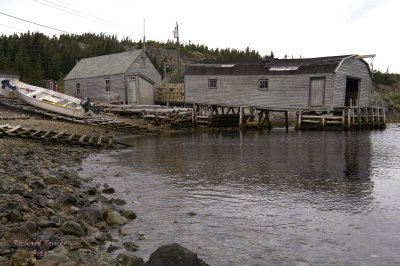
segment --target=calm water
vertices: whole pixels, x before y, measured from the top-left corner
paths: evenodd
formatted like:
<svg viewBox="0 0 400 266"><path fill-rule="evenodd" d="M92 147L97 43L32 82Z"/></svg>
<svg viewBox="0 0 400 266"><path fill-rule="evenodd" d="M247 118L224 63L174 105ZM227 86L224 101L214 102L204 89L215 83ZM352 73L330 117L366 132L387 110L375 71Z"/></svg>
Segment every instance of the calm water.
<svg viewBox="0 0 400 266"><path fill-rule="evenodd" d="M137 211L138 219L123 228L129 234L122 240L135 242L141 247L137 254L147 260L150 254L160 245L176 242L193 251L206 262L212 265L298 265L304 262L317 265L331 264L354 265L400 265L400 124L389 124L387 130L364 132L304 132L274 130L270 132L238 131L216 131L141 137L135 137L130 140L134 147L120 151L107 151L91 156L84 162L80 175L84 177L94 177L94 181L109 184L118 191L112 197L124 199L129 203L125 206ZM146 240L138 240L139 234L144 234Z"/></svg>

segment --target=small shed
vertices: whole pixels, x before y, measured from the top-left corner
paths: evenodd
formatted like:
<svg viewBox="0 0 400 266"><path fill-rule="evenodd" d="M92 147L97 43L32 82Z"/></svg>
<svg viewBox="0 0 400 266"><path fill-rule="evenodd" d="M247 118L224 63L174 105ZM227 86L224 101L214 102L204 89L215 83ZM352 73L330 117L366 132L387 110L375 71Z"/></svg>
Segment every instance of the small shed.
<svg viewBox="0 0 400 266"><path fill-rule="evenodd" d="M57 85L56 81L52 80L47 80L46 84L46 88L53 91L57 91Z"/></svg>
<svg viewBox="0 0 400 266"><path fill-rule="evenodd" d="M125 52L89 58L81 59L77 64L68 74L64 79L64 89L66 94L81 98L89 96L92 101L111 102L127 103L146 104L154 104L154 85L161 82L160 75L143 50L134 50Z"/></svg>
<svg viewBox="0 0 400 266"><path fill-rule="evenodd" d="M326 111L333 110L337 107L342 107L352 105L368 106L372 87L371 80L371 73L368 63L362 59L366 56L349 55L314 58L294 59L277 59L230 63L206 62L192 64L184 74L185 86L185 103L240 106L247 106L286 110L322 110Z"/></svg>

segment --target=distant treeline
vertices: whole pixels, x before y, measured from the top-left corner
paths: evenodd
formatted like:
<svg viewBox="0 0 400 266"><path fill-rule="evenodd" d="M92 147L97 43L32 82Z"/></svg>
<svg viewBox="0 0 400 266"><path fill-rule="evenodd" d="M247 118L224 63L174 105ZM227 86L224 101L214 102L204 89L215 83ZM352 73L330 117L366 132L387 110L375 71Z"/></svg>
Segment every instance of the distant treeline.
<svg viewBox="0 0 400 266"><path fill-rule="evenodd" d="M135 44L129 40L120 41L114 36L109 36L102 34L62 35L59 37L54 36L51 38L41 33L33 33L29 32L19 35L6 36L2 35L0 38L0 69L7 70L11 70L19 74L22 80L28 83L43 86L45 80L51 79L56 81L62 80L65 76L75 65L79 59L125 51L125 46L131 46Z"/></svg>
<svg viewBox="0 0 400 266"><path fill-rule="evenodd" d="M383 73L379 71L377 71L373 73L373 82L376 84L392 85L400 81L400 74L390 73Z"/></svg>
<svg viewBox="0 0 400 266"><path fill-rule="evenodd" d="M112 36L104 34L94 34L88 33L80 35L63 35L50 37L38 32L28 32L20 35L15 34L10 36L2 35L0 38L0 69L13 71L19 75L23 81L40 86L44 86L46 80L52 79L60 82L76 64L79 59L121 52L134 48L142 48L142 42L134 42L128 38L119 41L116 36ZM206 45L182 44L178 48L181 53L191 56L196 52L202 53L204 58L222 61L255 60L271 57L267 56L262 57L258 52L249 48L243 51L228 48L226 49L209 49ZM145 44L167 49L177 49L176 43L169 41L165 43L152 41L149 41ZM163 71L161 62L153 62L156 67L159 68L160 74ZM273 57L272 51L270 56Z"/></svg>

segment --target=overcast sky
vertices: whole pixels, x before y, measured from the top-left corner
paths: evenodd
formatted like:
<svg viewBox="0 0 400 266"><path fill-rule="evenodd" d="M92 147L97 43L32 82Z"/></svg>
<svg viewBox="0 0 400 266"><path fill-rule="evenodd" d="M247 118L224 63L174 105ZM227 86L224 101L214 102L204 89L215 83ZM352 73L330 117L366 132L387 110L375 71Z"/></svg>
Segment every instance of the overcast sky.
<svg viewBox="0 0 400 266"><path fill-rule="evenodd" d="M388 68L391 73L400 73L399 38L400 16L400 0L249 0L245 1L227 0L205 0L199 1L181 0L107 0L0 0L0 32L6 35L30 31L34 32L38 31L50 36L62 34L59 30L80 35L85 32L115 34L120 38L129 37L136 42L143 38L144 18L146 39L164 42L173 39L173 31L177 21L179 25L180 42L206 45L210 48L233 48L241 50L249 47L258 51L262 55L268 55L273 51L275 57L282 58L286 55L296 58L314 57L353 54L365 55L376 54L373 64L375 69L385 72ZM16 19L9 16L34 22L58 30L53 30ZM371 63L371 59L366 58L367 63Z"/></svg>

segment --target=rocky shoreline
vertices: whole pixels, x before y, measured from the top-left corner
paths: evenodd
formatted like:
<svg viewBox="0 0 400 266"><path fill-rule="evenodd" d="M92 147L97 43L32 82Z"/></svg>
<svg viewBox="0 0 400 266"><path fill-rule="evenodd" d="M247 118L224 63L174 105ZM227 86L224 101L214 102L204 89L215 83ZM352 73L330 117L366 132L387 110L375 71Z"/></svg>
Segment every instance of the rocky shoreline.
<svg viewBox="0 0 400 266"><path fill-rule="evenodd" d="M77 173L83 159L96 148L65 145L0 136L0 265L164 265L206 265L197 255L176 244L161 247L151 255L149 261L144 263L143 259L136 256L134 252L139 247L134 243L129 242L119 243L113 238L113 234L124 236L123 226L137 217L134 211L124 208L124 200L109 199L103 195L113 193L113 189L106 184L90 186L87 181L80 178ZM26 119L18 119L25 115L0 106L1 114L15 119L1 122L16 124L21 122L60 127L65 131L72 130L87 131L93 134L104 134L104 129L63 122L55 122L46 118L31 116ZM111 257L112 252L118 254L116 258Z"/></svg>

